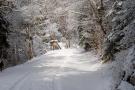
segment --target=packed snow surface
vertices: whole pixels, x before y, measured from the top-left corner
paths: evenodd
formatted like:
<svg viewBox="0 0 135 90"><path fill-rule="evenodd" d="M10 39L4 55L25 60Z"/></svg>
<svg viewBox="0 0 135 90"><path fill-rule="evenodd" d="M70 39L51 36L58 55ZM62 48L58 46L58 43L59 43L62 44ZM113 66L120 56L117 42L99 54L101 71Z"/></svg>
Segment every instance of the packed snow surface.
<svg viewBox="0 0 135 90"><path fill-rule="evenodd" d="M81 49L65 49L61 50L51 51L46 54L39 57L37 57L28 62L24 64L9 68L0 73L0 90L111 90L111 80L112 82L111 74L109 71L109 70L106 65L103 65L99 62L98 57L90 52L85 52Z"/></svg>

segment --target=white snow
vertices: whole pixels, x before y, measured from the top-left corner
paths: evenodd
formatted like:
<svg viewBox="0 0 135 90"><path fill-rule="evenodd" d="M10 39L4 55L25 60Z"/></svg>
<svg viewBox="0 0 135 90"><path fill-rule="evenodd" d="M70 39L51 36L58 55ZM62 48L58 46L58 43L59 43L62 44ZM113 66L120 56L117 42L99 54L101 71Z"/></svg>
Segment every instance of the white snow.
<svg viewBox="0 0 135 90"><path fill-rule="evenodd" d="M61 50L51 51L44 55L39 57L37 57L28 62L24 64L9 68L0 73L0 90L111 90L111 82L112 80L110 72L106 65L102 65L99 61L97 56L89 52L85 52L81 49L63 49Z"/></svg>
<svg viewBox="0 0 135 90"><path fill-rule="evenodd" d="M124 81L123 80L118 88L120 90L134 90L134 87L130 84Z"/></svg>

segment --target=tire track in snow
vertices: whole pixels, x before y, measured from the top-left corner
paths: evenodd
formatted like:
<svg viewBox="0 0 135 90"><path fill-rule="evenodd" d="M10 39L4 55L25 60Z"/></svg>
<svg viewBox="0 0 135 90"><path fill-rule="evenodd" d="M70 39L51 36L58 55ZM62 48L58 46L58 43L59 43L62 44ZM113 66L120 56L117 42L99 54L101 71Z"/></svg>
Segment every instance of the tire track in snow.
<svg viewBox="0 0 135 90"><path fill-rule="evenodd" d="M50 82L51 86L49 90L63 90L61 78L61 73L64 72L67 67L66 67L71 61L72 63L72 60L76 58L72 57L70 57L76 54L72 52L70 52L70 55L64 55L64 58L62 62L61 61L61 65L60 63L57 69L56 67L54 70L54 75L50 77L52 77L52 80ZM29 72L27 72L23 75L21 76L23 77L19 77L21 78L17 80L12 86L9 90L19 90L20 87L21 89L21 85L22 87L25 82L30 76L31 75L33 74ZM33 63L33 62L29 64L33 64L32 65L35 64L36 61L36 64L41 63L42 60L38 60L37 62L37 60ZM55 63L59 63L59 59L58 62L57 61L58 60L53 59L54 63L55 61L57 62ZM50 56L47 56L50 58L54 55ZM59 55L58 53L58 57L62 55L61 54ZM47 61L50 59L46 60ZM44 67L43 65L42 67ZM57 55L56 56L57 58ZM50 67L51 69L51 66Z"/></svg>
<svg viewBox="0 0 135 90"><path fill-rule="evenodd" d="M62 61L64 62L59 66L59 69L56 69L59 71L57 72L56 73L53 77L52 75L52 87L49 89L56 90L62 90L61 83L61 81L57 80L59 81L55 81L58 79L56 78L60 78L59 73L60 75L60 72L64 71L64 67L66 63L67 65L68 59L67 57L69 56L65 56L66 60ZM27 79L31 74L32 73L28 72L25 74L16 81L9 89L10 90L18 90L18 86L19 88L22 84L22 83L26 81ZM41 61L36 61L36 63L40 62Z"/></svg>
<svg viewBox="0 0 135 90"><path fill-rule="evenodd" d="M67 60L63 60L65 61L59 66L59 69L56 69L59 71L57 72L56 73L53 77L52 75L52 90L62 90L61 86L61 82L59 81L56 82L55 79L56 81L56 77L59 77L59 73L63 71L65 69L63 68L68 61ZM23 82L25 82L30 75L31 75L30 72L28 72L25 74L16 81L9 89L10 90L18 90L17 86L18 87L21 86ZM36 63L40 62L40 60L34 62L36 62ZM66 55L65 58L67 57Z"/></svg>
<svg viewBox="0 0 135 90"><path fill-rule="evenodd" d="M52 82L53 90L63 90L62 85L62 83L60 79L61 78L60 73L63 72L64 72L65 68L65 67L69 62L70 60L74 59L74 58L70 56L77 55L73 52L75 51L69 51L67 48L68 51L65 53L64 51L62 54L64 53L65 55L64 56L65 58L63 62L59 67L58 72L56 72L56 73L52 78ZM61 54L60 55L61 57ZM58 54L58 56L59 56L59 55Z"/></svg>
<svg viewBox="0 0 135 90"><path fill-rule="evenodd" d="M9 89L10 90L16 90L16 88L20 83L24 82L29 75L30 75L30 72L28 72L25 74L12 85Z"/></svg>
<svg viewBox="0 0 135 90"><path fill-rule="evenodd" d="M64 66L69 62L70 58L70 56L65 56L66 59L64 60L62 65L60 65L58 72L51 78L53 78L52 81L53 86L53 90L62 90L62 86L61 83L62 83L60 79L60 74L59 76L60 72L64 71L65 67ZM56 80L57 80L57 81L56 82Z"/></svg>

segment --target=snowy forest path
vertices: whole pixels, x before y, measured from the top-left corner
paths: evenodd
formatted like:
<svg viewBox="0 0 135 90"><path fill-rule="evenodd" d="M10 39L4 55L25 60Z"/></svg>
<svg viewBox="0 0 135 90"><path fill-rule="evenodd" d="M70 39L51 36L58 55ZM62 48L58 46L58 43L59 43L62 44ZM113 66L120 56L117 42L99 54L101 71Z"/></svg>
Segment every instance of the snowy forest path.
<svg viewBox="0 0 135 90"><path fill-rule="evenodd" d="M39 57L37 57L30 61L24 64L20 65L10 68L7 69L1 73L0 74L0 90L112 90L110 89L111 85L111 80L112 80L110 71L109 73L107 68L106 65L103 65L99 62L98 57L90 52L85 52L81 49L65 49L61 50L51 51L46 54Z"/></svg>

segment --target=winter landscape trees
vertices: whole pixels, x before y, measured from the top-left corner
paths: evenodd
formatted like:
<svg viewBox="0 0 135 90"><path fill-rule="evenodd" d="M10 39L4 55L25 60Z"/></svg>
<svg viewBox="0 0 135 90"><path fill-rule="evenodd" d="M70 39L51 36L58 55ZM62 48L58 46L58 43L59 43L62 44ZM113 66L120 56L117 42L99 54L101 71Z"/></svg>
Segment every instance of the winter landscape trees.
<svg viewBox="0 0 135 90"><path fill-rule="evenodd" d="M93 51L100 56L101 62L106 63L111 63L112 66L115 73L111 77L115 77L113 89L116 90L128 90L126 89L121 89L126 85L130 87L135 86L135 78L134 71L135 67L134 62L135 58L134 54L135 44L135 32L134 27L135 27L134 23L135 15L135 0L0 0L0 63L4 63L0 65L5 67L5 68L16 65L21 64L33 58L47 53L47 52L52 50L51 47L54 49L63 48L58 46L64 46L67 48L73 48L80 47L85 49L85 51Z"/></svg>

